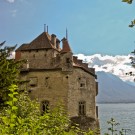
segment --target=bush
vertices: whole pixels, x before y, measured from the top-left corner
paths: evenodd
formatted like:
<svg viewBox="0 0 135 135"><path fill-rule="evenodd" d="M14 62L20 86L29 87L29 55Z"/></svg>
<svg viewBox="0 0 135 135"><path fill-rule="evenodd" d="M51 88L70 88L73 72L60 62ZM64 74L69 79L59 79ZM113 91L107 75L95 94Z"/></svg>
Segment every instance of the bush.
<svg viewBox="0 0 135 135"><path fill-rule="evenodd" d="M49 113L45 113L41 116L39 104L37 101L31 101L27 94L27 93L18 94L16 85L11 85L9 88L10 93L8 94L9 98L9 102L8 100L6 103L8 106L4 108L1 114L0 115L0 134L5 135L75 135L79 133L86 135L94 135L94 132L92 131L87 132L89 133L84 132L79 129L75 127L70 127L70 121L67 116L62 107L60 106L59 106L53 110L52 109Z"/></svg>

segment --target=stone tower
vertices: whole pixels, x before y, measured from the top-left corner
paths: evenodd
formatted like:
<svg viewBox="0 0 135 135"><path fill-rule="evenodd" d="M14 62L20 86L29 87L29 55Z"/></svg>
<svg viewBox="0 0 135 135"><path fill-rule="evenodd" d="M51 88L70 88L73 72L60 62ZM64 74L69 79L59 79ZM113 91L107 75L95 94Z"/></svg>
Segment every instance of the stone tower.
<svg viewBox="0 0 135 135"><path fill-rule="evenodd" d="M95 69L91 68L88 68L88 64L82 62L82 60L79 60L74 56L67 39L65 37L60 41L54 34L50 35L46 32L44 32L41 34L31 42L27 44L23 44L16 50L16 54L15 58L16 60L23 59L27 60L27 63L23 65L21 70L20 79L29 82L24 85L21 85L20 88L21 90L28 89L29 94L32 99L37 98L41 105L41 111L46 111L46 113L50 107L50 109L55 107L59 101L63 103L64 107L72 121L76 123L80 124L81 128L86 129L90 128L94 129L95 128L99 128L98 113L98 107L96 107L95 97L98 93L98 84L96 81L97 76L95 74ZM60 46L60 42L62 42L62 49Z"/></svg>

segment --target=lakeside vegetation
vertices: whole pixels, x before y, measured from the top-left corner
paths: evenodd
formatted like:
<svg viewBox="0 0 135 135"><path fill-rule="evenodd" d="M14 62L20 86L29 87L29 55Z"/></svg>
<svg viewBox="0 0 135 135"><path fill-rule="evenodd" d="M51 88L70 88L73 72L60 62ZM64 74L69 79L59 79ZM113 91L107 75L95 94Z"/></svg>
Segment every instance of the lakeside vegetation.
<svg viewBox="0 0 135 135"><path fill-rule="evenodd" d="M72 126L70 120L67 116L66 113L62 107L63 106L59 106L54 109L49 111L49 113L47 113L41 114L40 109L40 104L37 102L39 101L31 100L28 95L27 90L23 92L20 92L18 88L20 81L18 78L19 72L19 70L24 61L14 61L16 60L10 58L11 53L16 47L17 46L9 47L4 47L4 42L0 44L0 101L1 99L0 106L0 134L3 135L73 135L80 134L89 135L93 135L97 134L97 131L94 131L90 130L86 132L78 128L78 126Z"/></svg>

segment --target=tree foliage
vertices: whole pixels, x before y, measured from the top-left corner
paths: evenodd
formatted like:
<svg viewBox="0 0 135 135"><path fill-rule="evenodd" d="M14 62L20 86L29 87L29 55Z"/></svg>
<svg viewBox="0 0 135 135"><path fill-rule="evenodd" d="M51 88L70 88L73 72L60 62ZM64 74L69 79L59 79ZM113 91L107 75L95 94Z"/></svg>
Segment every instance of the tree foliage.
<svg viewBox="0 0 135 135"><path fill-rule="evenodd" d="M73 127L70 126L70 121L66 114L61 106L59 106L53 110L49 110L51 111L49 113L45 113L42 115L40 115L39 104L37 101L31 101L27 94L26 93L18 94L16 85L11 85L9 88L10 93L8 94L9 98L8 97L9 100L5 103L8 105L3 111L0 115L0 134L5 135L76 135L79 133L85 135L97 135L92 131L87 131L89 132L81 131L79 128Z"/></svg>
<svg viewBox="0 0 135 135"><path fill-rule="evenodd" d="M16 61L12 58L10 58L11 54L14 50L16 47L16 45L11 47L4 46L5 42L5 41L1 43L0 44L0 107L2 107L4 102L5 101L7 100L9 91L8 89L11 84L18 84L18 80L17 77L18 79L19 70L18 70L20 67L22 63L22 61Z"/></svg>
<svg viewBox="0 0 135 135"><path fill-rule="evenodd" d="M135 26L135 18L132 22L131 20L131 24L130 22L129 27L131 27L131 28ZM122 2L125 2L129 4L132 4L133 0L122 0Z"/></svg>
<svg viewBox="0 0 135 135"><path fill-rule="evenodd" d="M3 104L0 104L2 107L0 111L0 134L3 135L77 135L78 133L86 135L94 135L94 132L90 130L90 131L87 132L83 131L76 127L72 127L70 124L70 121L62 107L60 106L54 109L49 111L49 113L45 113L41 115L39 102L30 99L28 95L27 91L20 93L18 90L18 86L17 86L19 82L18 77L20 67L22 63L22 61L14 61L16 60L10 58L10 53L14 50L16 46L10 47L3 47L3 46L5 42L4 42L0 44L0 97L2 102L3 100ZM2 105L5 104L5 106Z"/></svg>
<svg viewBox="0 0 135 135"><path fill-rule="evenodd" d="M122 0L122 2L127 2L128 4L132 4L133 0Z"/></svg>

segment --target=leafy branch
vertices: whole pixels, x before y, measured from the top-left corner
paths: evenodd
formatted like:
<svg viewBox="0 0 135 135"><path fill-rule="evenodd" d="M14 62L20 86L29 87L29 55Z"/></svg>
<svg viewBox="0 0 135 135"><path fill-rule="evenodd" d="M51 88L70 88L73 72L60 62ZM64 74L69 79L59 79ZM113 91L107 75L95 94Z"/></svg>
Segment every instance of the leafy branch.
<svg viewBox="0 0 135 135"><path fill-rule="evenodd" d="M135 26L135 18L132 22L131 20L131 24L130 22L129 27L131 27L131 28ZM122 2L125 2L129 4L132 4L133 0L122 0Z"/></svg>
<svg viewBox="0 0 135 135"><path fill-rule="evenodd" d="M133 0L122 0L122 2L127 2L128 4L132 4Z"/></svg>

